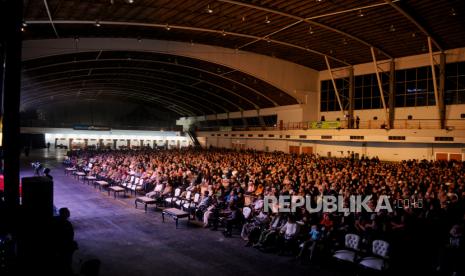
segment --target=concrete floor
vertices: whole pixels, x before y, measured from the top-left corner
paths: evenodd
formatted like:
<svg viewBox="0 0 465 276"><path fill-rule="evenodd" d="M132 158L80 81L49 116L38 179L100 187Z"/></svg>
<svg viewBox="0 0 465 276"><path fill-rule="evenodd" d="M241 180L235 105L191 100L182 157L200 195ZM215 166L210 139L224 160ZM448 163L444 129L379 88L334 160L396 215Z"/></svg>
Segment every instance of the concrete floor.
<svg viewBox="0 0 465 276"><path fill-rule="evenodd" d="M95 258L101 261L100 276L135 275L141 276L150 275L301 275L305 274L318 275L336 275L312 266L301 265L292 258L263 253L253 248L244 247L244 241L237 236L226 240L220 232L210 231L194 225L186 225L185 220L180 220L179 229L175 229L175 223L171 220L161 221L161 212L151 209L145 214L141 205L139 210L134 208L134 198L111 198L104 192L77 181L71 176L65 176L61 163L65 150L33 150L28 158L22 157L22 177L33 175L30 163L37 160L49 167L54 178L54 203L57 208L68 207L71 212L71 218L75 231L75 238L79 245L79 249L74 256L74 271L78 273L81 262Z"/></svg>

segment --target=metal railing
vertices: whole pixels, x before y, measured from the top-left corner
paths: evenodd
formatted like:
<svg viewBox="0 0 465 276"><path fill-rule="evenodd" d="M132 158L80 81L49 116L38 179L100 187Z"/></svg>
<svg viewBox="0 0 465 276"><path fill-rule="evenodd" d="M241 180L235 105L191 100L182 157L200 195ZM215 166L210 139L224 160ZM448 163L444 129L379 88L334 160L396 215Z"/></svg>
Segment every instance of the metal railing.
<svg viewBox="0 0 465 276"><path fill-rule="evenodd" d="M324 121L292 122L270 126L234 126L224 127L220 126L208 127L198 127L196 131L260 131L293 130L322 129L348 129L349 122L345 120L343 121ZM415 120L403 119L394 120L394 129L440 129L440 120L434 119L419 119ZM356 122L353 123L353 129L388 129L388 122L381 120L368 120L366 121L360 121L357 126ZM451 130L465 130L465 119L451 119L446 121L446 129Z"/></svg>

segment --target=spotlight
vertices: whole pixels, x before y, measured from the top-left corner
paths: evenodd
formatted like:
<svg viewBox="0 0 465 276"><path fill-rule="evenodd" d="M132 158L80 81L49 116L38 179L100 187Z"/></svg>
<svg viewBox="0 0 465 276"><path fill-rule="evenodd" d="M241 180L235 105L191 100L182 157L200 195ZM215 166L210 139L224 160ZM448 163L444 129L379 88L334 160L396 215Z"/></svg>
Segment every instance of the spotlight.
<svg viewBox="0 0 465 276"><path fill-rule="evenodd" d="M207 13L212 14L213 12L213 11L210 7L210 5L207 5L207 8L205 10Z"/></svg>
<svg viewBox="0 0 465 276"><path fill-rule="evenodd" d="M95 25L96 27L100 27L101 25L99 21L97 20L96 19Z"/></svg>
<svg viewBox="0 0 465 276"><path fill-rule="evenodd" d="M22 23L22 27L27 27L27 24L24 20Z"/></svg>
<svg viewBox="0 0 465 276"><path fill-rule="evenodd" d="M244 16L243 15L241 19L243 23L244 22L246 21L246 17Z"/></svg>
<svg viewBox="0 0 465 276"><path fill-rule="evenodd" d="M388 29L392 32L396 31L395 26L394 25L390 25L390 29Z"/></svg>
<svg viewBox="0 0 465 276"><path fill-rule="evenodd" d="M361 9L358 11L358 12L357 16L360 17L364 17L365 15Z"/></svg>
<svg viewBox="0 0 465 276"><path fill-rule="evenodd" d="M452 8L450 12L451 16L456 16L456 12L454 8Z"/></svg>
<svg viewBox="0 0 465 276"><path fill-rule="evenodd" d="M21 32L25 32L25 28L23 27L21 27Z"/></svg>
<svg viewBox="0 0 465 276"><path fill-rule="evenodd" d="M224 29L222 32L222 36L226 36L227 35Z"/></svg>
<svg viewBox="0 0 465 276"><path fill-rule="evenodd" d="M268 16L266 16L265 21L266 25L267 24L271 23L271 21Z"/></svg>
<svg viewBox="0 0 465 276"><path fill-rule="evenodd" d="M134 0L128 0L129 5L130 4L133 4L134 2Z"/></svg>
<svg viewBox="0 0 465 276"><path fill-rule="evenodd" d="M165 29L168 31L172 28L168 25L170 24L166 24Z"/></svg>
<svg viewBox="0 0 465 276"><path fill-rule="evenodd" d="M313 33L314 35L314 32L311 26L310 25L308 32L308 33L312 35Z"/></svg>
<svg viewBox="0 0 465 276"><path fill-rule="evenodd" d="M141 37L138 37L137 40L139 43L143 41L142 40Z"/></svg>

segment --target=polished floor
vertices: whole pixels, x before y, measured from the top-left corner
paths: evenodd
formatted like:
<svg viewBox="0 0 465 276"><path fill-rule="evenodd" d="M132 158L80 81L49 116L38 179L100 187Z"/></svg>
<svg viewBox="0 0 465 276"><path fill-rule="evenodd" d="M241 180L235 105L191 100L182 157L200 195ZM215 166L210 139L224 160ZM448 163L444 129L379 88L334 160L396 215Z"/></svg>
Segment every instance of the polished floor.
<svg viewBox="0 0 465 276"><path fill-rule="evenodd" d="M188 225L180 219L179 229L175 229L174 221L168 220L162 223L160 211L150 209L146 214L141 206L139 210L134 208L134 198L113 198L93 187L76 180L71 176L65 176L61 162L66 152L62 150L33 150L29 157L22 157L22 177L32 175L31 161L40 161L52 170L51 174L54 178L54 203L57 208L68 207L71 211L71 220L75 230L75 238L79 245L79 249L74 256L74 271L78 273L81 262L95 258L101 261L100 276L135 275L141 276L150 275L308 275L335 275L317 266L301 265L289 257L263 253L253 248L244 247L244 241L237 236L226 240L220 232L210 231L194 225Z"/></svg>

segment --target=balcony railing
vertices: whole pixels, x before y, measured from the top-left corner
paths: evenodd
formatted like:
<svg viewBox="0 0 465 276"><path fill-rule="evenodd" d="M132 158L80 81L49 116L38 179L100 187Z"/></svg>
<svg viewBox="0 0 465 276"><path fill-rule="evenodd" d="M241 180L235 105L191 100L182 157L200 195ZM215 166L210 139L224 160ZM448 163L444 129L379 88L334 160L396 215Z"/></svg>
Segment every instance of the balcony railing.
<svg viewBox="0 0 465 276"><path fill-rule="evenodd" d="M344 121L322 121L292 122L271 126L222 126L202 127L198 127L196 131L257 131L290 130L326 129L347 129L349 124L345 119ZM440 121L435 119L419 119L417 120L399 119L394 121L394 129L440 129ZM388 129L388 123L382 120L368 120L366 121L360 121L358 125L358 129ZM465 119L451 119L446 121L446 129L451 130L465 130ZM353 127L355 130L357 127L357 123L354 122Z"/></svg>

